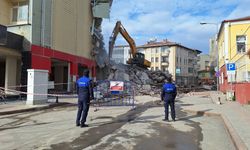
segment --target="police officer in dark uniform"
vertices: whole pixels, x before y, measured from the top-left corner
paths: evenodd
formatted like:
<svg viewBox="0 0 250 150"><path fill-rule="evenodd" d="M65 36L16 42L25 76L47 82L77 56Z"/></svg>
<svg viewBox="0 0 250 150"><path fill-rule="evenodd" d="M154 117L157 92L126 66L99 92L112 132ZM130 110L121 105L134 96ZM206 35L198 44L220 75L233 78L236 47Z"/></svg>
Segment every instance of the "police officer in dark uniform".
<svg viewBox="0 0 250 150"><path fill-rule="evenodd" d="M89 109L90 101L93 97L93 93L92 82L90 78L89 77L89 71L87 68L83 73L83 77L82 77L78 79L76 84L77 88L78 100L78 110L76 122L76 126L87 127L89 126L86 124L85 124Z"/></svg>
<svg viewBox="0 0 250 150"><path fill-rule="evenodd" d="M161 100L164 101L165 113L165 119L164 117L163 121L169 121L168 115L169 113L169 105L171 109L171 117L174 122L175 120L175 99L177 94L176 87L172 82L172 78L168 76L167 81L163 86L161 96Z"/></svg>

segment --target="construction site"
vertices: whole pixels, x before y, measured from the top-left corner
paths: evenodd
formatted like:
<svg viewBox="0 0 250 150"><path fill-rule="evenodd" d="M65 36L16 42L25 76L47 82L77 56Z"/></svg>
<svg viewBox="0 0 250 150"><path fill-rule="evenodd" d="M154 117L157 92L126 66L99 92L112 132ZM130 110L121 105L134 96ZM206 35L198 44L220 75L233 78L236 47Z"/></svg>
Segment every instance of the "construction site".
<svg viewBox="0 0 250 150"><path fill-rule="evenodd" d="M248 44L250 33L250 17L238 16L232 19L230 14L219 17L212 17L217 23L199 21L203 18L208 18L199 8L196 13L189 13L195 11L188 5L184 10L182 2L167 2L159 0L161 5L154 5L157 2L124 0L0 0L0 138L0 149L39 149L68 150L72 149L103 150L180 149L211 149L246 150L250 148L250 97L248 93L250 88L250 48ZM210 28L204 29L201 25L216 25L216 33ZM226 6L216 3L215 9ZM200 2L199 6L206 6L210 3ZM198 3L190 2L192 6L198 7ZM211 18L215 12L207 11ZM200 26L193 27L196 23L200 22ZM238 5L230 9L241 7Z"/></svg>

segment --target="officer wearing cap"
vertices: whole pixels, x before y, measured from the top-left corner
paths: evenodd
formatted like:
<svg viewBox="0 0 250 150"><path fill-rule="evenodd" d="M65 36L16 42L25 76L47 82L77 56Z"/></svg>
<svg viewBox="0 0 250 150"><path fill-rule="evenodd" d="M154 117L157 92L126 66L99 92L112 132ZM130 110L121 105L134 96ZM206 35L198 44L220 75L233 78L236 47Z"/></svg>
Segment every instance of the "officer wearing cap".
<svg viewBox="0 0 250 150"><path fill-rule="evenodd" d="M161 100L164 101L165 113L165 119L164 117L163 121L169 121L169 116L168 118L169 110L169 105L171 109L171 117L174 122L175 120L175 99L177 94L176 87L172 82L172 78L168 76L167 81L163 86L161 96Z"/></svg>
<svg viewBox="0 0 250 150"><path fill-rule="evenodd" d="M83 77L82 77L78 79L76 84L77 88L78 100L78 109L76 122L76 126L87 127L89 126L86 124L85 124L89 109L90 101L93 97L93 93L92 82L90 78L89 77L89 70L87 69L85 69L83 73Z"/></svg>

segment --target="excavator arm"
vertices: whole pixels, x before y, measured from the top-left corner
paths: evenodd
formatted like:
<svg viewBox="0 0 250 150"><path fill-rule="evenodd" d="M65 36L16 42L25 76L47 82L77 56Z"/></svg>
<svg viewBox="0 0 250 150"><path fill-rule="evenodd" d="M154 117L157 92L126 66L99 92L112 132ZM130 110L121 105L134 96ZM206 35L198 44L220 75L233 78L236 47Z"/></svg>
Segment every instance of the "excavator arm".
<svg viewBox="0 0 250 150"><path fill-rule="evenodd" d="M109 46L109 60L112 56L113 50L116 38L117 38L118 33L120 33L128 43L130 47L132 56L134 57L136 53L136 45L134 41L130 36L126 30L121 23L121 21L117 21L115 28L114 28L111 37L110 35Z"/></svg>
<svg viewBox="0 0 250 150"><path fill-rule="evenodd" d="M109 60L111 59L115 42L115 41L119 32L128 43L130 47L130 59L126 62L130 64L131 64L135 63L140 66L145 67L150 67L151 63L149 61L145 59L144 54L138 53L136 49L136 45L134 40L133 39L128 33L121 23L121 21L117 21L117 22L110 37L109 42ZM131 57L132 54L132 59Z"/></svg>

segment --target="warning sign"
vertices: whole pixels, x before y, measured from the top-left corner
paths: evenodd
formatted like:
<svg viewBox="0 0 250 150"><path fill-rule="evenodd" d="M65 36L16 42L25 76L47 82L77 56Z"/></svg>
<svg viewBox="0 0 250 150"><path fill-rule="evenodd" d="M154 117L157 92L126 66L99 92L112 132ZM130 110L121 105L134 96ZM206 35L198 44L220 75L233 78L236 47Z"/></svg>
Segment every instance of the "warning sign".
<svg viewBox="0 0 250 150"><path fill-rule="evenodd" d="M110 91L123 91L124 89L124 82L120 81L110 81Z"/></svg>

